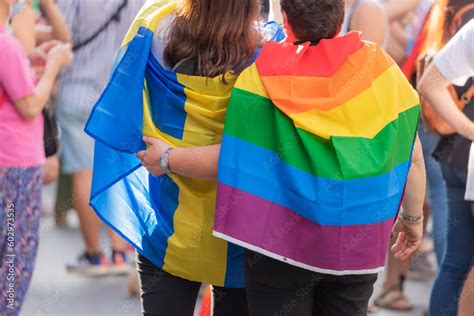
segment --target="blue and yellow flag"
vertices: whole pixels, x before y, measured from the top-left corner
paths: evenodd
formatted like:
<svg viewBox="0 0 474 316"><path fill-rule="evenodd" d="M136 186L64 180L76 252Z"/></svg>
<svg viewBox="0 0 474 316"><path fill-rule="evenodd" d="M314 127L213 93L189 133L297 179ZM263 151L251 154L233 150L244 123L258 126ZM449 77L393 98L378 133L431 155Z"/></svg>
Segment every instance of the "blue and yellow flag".
<svg viewBox="0 0 474 316"><path fill-rule="evenodd" d="M176 5L167 1L149 1L140 11L124 41L108 86L94 108L86 127L86 132L96 140L91 204L98 216L158 267L178 277L225 287L243 287L243 249L212 236L217 183L170 175L154 177L142 167L135 153L146 148L142 140L143 135L161 139L176 147L191 147L213 145L221 142L227 105L236 77L233 73L226 74L227 85L218 78L209 78L179 74L166 69L162 64L162 53L157 52L162 45L157 45L174 15Z"/></svg>

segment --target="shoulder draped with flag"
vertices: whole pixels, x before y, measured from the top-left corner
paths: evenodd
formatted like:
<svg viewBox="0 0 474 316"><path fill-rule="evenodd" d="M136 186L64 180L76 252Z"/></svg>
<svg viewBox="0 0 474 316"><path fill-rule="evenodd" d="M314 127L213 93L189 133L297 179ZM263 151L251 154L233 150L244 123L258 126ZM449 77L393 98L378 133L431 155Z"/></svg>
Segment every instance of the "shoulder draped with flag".
<svg viewBox="0 0 474 316"><path fill-rule="evenodd" d="M142 166L134 154L146 148L142 140L143 135L161 139L176 147L191 147L213 145L221 142L227 105L237 75L230 73L226 74L226 84L218 78L209 78L179 74L166 69L162 63L163 56L155 51L157 41L162 41L176 10L176 5L163 0L147 2L134 21L118 55L109 84L95 106L86 127L86 132L96 140L91 205L101 218L141 253L164 271L185 279L226 287L243 287L243 249L212 236L217 183L191 179L175 175L151 176Z"/></svg>
<svg viewBox="0 0 474 316"><path fill-rule="evenodd" d="M419 122L420 110L418 96L394 61L377 45L361 41L359 33L350 33L344 36L322 41L316 46L269 42L265 45L255 63L240 75L233 90L228 109L219 165L219 180L214 235L263 254L309 270L337 275L374 273L381 270L384 265L392 226L399 210L411 162L411 156Z"/></svg>

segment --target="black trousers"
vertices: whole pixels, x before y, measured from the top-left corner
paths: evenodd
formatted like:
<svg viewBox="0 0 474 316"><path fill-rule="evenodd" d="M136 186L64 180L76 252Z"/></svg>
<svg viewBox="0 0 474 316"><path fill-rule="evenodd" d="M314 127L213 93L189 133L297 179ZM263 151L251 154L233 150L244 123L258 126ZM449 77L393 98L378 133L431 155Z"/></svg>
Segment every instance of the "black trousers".
<svg viewBox="0 0 474 316"><path fill-rule="evenodd" d="M250 315L255 316L356 316L367 315L368 302L373 292L373 287L378 274L339 276L317 273L290 265L253 252L248 251L246 257L246 281Z"/></svg>
<svg viewBox="0 0 474 316"><path fill-rule="evenodd" d="M143 316L193 316L194 311L201 283L187 280L174 276L157 267L144 256L139 255L137 263L140 281L141 293L141 303ZM249 314L245 289L235 289L213 286L213 316L248 316Z"/></svg>

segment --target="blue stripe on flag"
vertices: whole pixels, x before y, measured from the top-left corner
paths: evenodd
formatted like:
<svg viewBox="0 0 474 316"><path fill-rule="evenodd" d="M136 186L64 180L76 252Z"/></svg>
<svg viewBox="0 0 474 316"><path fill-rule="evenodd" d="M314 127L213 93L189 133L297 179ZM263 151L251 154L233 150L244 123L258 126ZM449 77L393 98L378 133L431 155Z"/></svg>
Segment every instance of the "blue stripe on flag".
<svg viewBox="0 0 474 316"><path fill-rule="evenodd" d="M175 212L178 206L179 196L179 188L177 185L169 176L165 175L158 177L153 177L150 173L149 178L149 185L150 195L157 222L157 224L150 236L154 243L155 250L159 253L159 267L164 266L164 259L166 254L166 250L168 246L167 241L174 233L174 222L173 220Z"/></svg>
<svg viewBox="0 0 474 316"><path fill-rule="evenodd" d="M229 242L227 245L227 254L226 273L224 287L233 287L231 288L240 287L245 287L245 283L243 279L245 263L245 249Z"/></svg>
<svg viewBox="0 0 474 316"><path fill-rule="evenodd" d="M273 152L229 135L225 135L219 163L219 182L228 185L289 208L301 215L321 225L333 225L338 226L368 224L383 222L395 216L401 199L409 166L409 161L399 165L386 174L368 178L349 180L337 180L319 177L312 175L285 163Z"/></svg>
<svg viewBox="0 0 474 316"><path fill-rule="evenodd" d="M92 111L85 128L86 133L95 139L99 140L118 151L129 153L135 153L147 147L142 140L143 110L143 90L145 69L148 61L148 53L144 53L150 51L153 37L153 32L144 27L140 27L137 34L127 46L126 50L123 51L118 55L122 55L111 76L110 81L103 93L95 105Z"/></svg>
<svg viewBox="0 0 474 316"><path fill-rule="evenodd" d="M166 70L156 59L152 54L150 54L146 74L147 89L149 97L149 102L152 119L154 123L161 131L178 139L182 139L187 115L185 109L185 105L187 97L184 91L184 87L178 81L176 73Z"/></svg>

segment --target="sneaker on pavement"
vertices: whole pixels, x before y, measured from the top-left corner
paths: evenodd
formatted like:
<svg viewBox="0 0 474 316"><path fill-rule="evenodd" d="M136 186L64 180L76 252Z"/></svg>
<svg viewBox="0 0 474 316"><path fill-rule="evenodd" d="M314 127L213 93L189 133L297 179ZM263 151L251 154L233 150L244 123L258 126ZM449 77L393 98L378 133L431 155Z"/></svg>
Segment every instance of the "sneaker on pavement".
<svg viewBox="0 0 474 316"><path fill-rule="evenodd" d="M127 257L126 252L122 251L114 250L112 250L111 263L110 267L111 271L112 274L119 275L124 275L129 273L130 271L130 267L127 262Z"/></svg>
<svg viewBox="0 0 474 316"><path fill-rule="evenodd" d="M111 273L109 264L106 256L101 253L93 254L89 254L86 252L78 258L76 263L66 265L67 272L81 274L87 276L103 276L107 275Z"/></svg>

